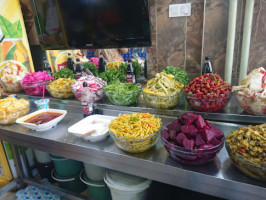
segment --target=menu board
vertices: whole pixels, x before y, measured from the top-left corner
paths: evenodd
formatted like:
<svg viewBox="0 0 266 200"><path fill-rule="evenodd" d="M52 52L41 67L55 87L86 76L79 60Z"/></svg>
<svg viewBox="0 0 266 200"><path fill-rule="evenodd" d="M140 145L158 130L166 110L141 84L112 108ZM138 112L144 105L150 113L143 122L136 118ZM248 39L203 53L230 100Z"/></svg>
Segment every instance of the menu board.
<svg viewBox="0 0 266 200"><path fill-rule="evenodd" d="M19 66L22 70L29 71L34 71L32 59L30 51L26 32L24 24L23 17L20 5L19 0L0 0L0 42L1 40L0 47L0 75L2 74L1 71L8 65L15 65Z"/></svg>
<svg viewBox="0 0 266 200"><path fill-rule="evenodd" d="M51 67L52 71L53 72L57 71L66 67L67 63L68 55L68 53L71 53L72 57L73 58L78 56L83 64L84 60L87 62L86 58L82 55L81 50L47 50L46 53L48 60L49 63ZM74 60L75 62L75 59Z"/></svg>

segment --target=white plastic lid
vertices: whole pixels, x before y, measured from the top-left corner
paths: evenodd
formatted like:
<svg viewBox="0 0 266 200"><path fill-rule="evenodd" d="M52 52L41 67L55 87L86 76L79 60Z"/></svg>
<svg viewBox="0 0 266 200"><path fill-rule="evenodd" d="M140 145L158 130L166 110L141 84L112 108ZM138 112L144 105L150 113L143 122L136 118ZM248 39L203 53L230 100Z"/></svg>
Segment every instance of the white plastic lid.
<svg viewBox="0 0 266 200"><path fill-rule="evenodd" d="M107 170L106 173L105 180L111 185L115 188L120 190L127 191L133 191L144 190L148 188L151 182L151 180L149 180L135 176L119 172L111 170Z"/></svg>

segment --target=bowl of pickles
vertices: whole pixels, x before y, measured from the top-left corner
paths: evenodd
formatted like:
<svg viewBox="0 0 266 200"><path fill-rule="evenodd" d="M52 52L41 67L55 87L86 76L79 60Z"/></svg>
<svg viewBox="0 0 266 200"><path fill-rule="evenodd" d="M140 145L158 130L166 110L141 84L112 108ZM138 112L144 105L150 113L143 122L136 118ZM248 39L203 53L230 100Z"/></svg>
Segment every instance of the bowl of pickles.
<svg viewBox="0 0 266 200"><path fill-rule="evenodd" d="M157 73L154 78L150 79L147 83L146 88L145 86L142 90L144 99L148 105L154 108L161 108L165 109L170 108L176 106L179 102L182 93L182 89L184 85L175 80L173 75L167 74L163 72L159 73Z"/></svg>
<svg viewBox="0 0 266 200"><path fill-rule="evenodd" d="M227 136L226 141L226 149L234 165L242 172L248 176L260 181L266 181L266 154L265 150L266 140L266 123L264 124L254 126L242 127L236 130L234 130Z"/></svg>
<svg viewBox="0 0 266 200"><path fill-rule="evenodd" d="M71 85L75 83L75 80L70 78L60 78L54 81L49 83L46 88L50 95L54 97L54 98L61 99L69 99L74 97L74 95L71 88Z"/></svg>

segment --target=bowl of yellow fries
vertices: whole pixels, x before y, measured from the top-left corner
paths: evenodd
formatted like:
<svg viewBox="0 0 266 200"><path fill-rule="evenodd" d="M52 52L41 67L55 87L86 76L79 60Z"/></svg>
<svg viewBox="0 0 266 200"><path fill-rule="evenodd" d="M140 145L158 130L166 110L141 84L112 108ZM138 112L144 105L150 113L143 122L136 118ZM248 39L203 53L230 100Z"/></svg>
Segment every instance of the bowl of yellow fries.
<svg viewBox="0 0 266 200"><path fill-rule="evenodd" d="M19 99L12 97L6 97L8 98L1 99L0 102L0 124L10 124L15 123L16 119L17 119L27 114L29 114L28 113L30 109L30 104L27 100L23 99Z"/></svg>
<svg viewBox="0 0 266 200"><path fill-rule="evenodd" d="M154 116L148 113L133 113L131 114L127 114L121 115L117 118L111 121L109 127L109 131L110 135L115 142L117 146L121 149L126 152L135 153L140 153L145 151L151 148L156 144L161 126L161 119Z"/></svg>

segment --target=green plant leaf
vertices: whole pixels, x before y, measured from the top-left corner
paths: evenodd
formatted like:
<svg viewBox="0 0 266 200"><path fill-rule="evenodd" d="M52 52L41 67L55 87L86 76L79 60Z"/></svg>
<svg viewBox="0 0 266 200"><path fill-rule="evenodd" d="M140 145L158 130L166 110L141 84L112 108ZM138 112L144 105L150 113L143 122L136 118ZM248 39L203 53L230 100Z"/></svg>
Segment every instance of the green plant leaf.
<svg viewBox="0 0 266 200"><path fill-rule="evenodd" d="M14 60L14 53L16 49L16 45L14 45L8 52L6 56L5 60Z"/></svg>
<svg viewBox="0 0 266 200"><path fill-rule="evenodd" d="M22 28L20 21L19 20L17 21L16 22L12 24L13 28L13 30L16 30L16 32L14 31L12 35L13 38L22 38L23 35Z"/></svg>
<svg viewBox="0 0 266 200"><path fill-rule="evenodd" d="M5 38L10 38L9 30L8 26L9 27L13 25L5 18L1 15L0 16L0 24L2 31L3 35L5 35Z"/></svg>

